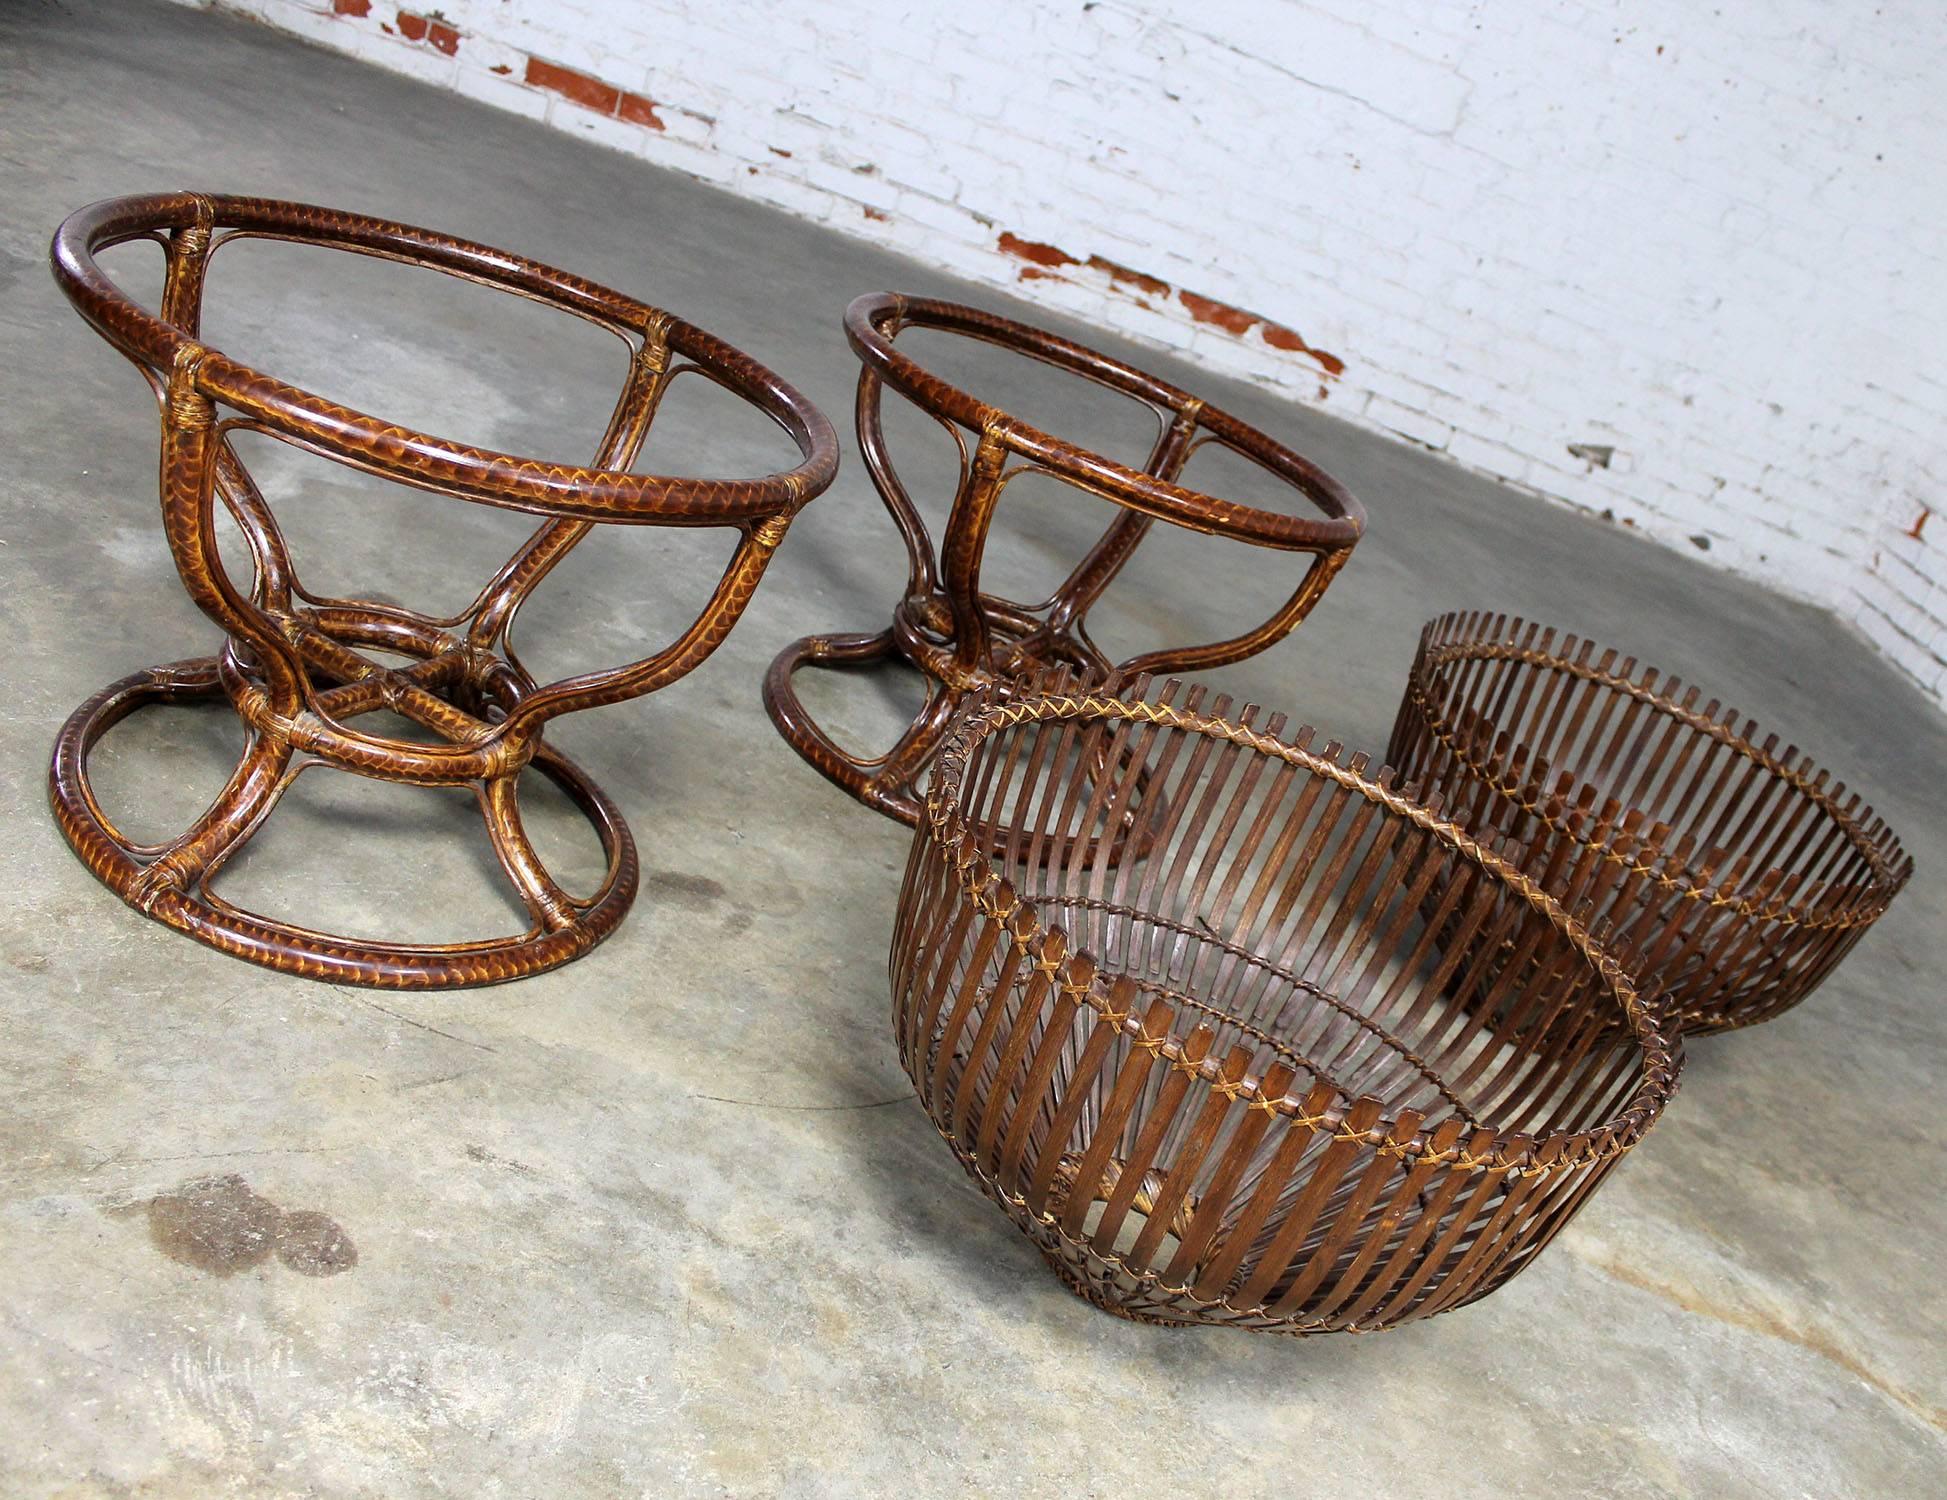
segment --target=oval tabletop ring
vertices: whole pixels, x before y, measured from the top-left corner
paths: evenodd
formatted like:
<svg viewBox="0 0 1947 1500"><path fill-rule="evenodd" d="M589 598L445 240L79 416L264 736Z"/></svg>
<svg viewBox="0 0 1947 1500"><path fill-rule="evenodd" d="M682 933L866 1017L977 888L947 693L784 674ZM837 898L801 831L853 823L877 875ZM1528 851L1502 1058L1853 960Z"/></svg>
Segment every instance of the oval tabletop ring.
<svg viewBox="0 0 1947 1500"><path fill-rule="evenodd" d="M844 328L862 364L856 415L861 454L909 554L908 583L888 628L875 632L811 636L793 643L774 660L765 682L765 704L781 734L814 768L866 805L912 826L920 817L919 783L955 710L969 692L991 685L1002 691L1057 666L1099 679L1115 671L1179 672L1222 665L1259 653L1288 634L1314 606L1364 530L1364 508L1342 485L1297 453L1217 407L1149 373L1056 334L958 303L877 292L860 297L847 309ZM1307 559L1289 597L1263 622L1237 636L1205 644L1177 643L1113 664L1087 635L1086 618L1156 521L1258 547L1301 554ZM907 328L933 329L1018 353L1144 403L1161 418L1158 440L1140 467L1124 464L1041 430L934 375L896 346ZM1038 471L1113 504L1119 513L1050 597L1034 605L1003 599L981 588L981 562L1001 491L1023 471ZM915 667L925 680L927 700L886 753L868 758L844 750L806 711L792 680L801 667L863 667L895 662ZM888 385L952 431L965 457L938 548L890 458L882 427L881 396ZM1228 449L1278 486L1296 491L1314 513L1293 515L1203 493L1179 483L1185 463L1206 442Z"/></svg>
<svg viewBox="0 0 1947 1500"><path fill-rule="evenodd" d="M549 719L656 691L700 665L736 624L793 516L832 482L838 454L830 422L790 386L743 353L677 316L568 273L487 246L372 217L268 199L180 193L112 199L75 212L55 233L53 275L80 315L144 374L162 411L162 523L184 588L226 637L218 654L145 669L104 688L72 714L56 742L49 792L62 831L93 872L139 911L220 950L290 973L397 989L465 986L518 978L577 958L614 930L635 896L638 859L625 821L598 786L542 738ZM415 431L328 400L229 358L199 336L206 275L215 248L244 237L330 248L438 271L556 308L614 333L628 348L628 369L600 445L588 467L510 455ZM317 763L387 781L472 788L499 863L529 918L525 932L436 946L343 937L238 909L210 889L221 868L251 839L301 770ZM247 430L414 489L537 516L539 525L457 616L437 616L381 599L318 596L304 589L271 507L234 450L233 432ZM575 546L601 524L725 527L738 533L732 556L702 612L669 646L631 663L540 684L507 643L518 607ZM249 732L244 757L215 801L179 836L154 846L131 842L102 811L88 781L87 755L104 733L140 707L226 697ZM630 472L670 381L689 370L723 387L783 428L800 455L792 469L748 479L676 478ZM523 830L515 783L529 764L558 784L596 827L607 864L595 893L576 898L555 882ZM158 311L134 303L96 264L99 250L138 239L160 244L167 262ZM215 542L218 503L244 533L254 571L248 582L230 577ZM385 710L433 733L403 739L356 727L355 719Z"/></svg>

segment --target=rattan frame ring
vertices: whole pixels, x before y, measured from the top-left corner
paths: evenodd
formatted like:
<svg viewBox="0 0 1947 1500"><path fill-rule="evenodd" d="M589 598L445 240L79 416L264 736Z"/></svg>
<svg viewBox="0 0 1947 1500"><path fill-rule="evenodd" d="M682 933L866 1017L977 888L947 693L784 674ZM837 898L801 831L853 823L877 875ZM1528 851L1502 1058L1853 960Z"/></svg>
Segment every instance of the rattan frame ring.
<svg viewBox="0 0 1947 1500"><path fill-rule="evenodd" d="M1639 978L1659 990L1684 1032L1698 1036L1770 1020L1804 1000L1832 971L1908 882L1914 865L1885 821L1800 751L1698 689L1591 641L1506 614L1456 611L1425 626L1406 684L1387 756L1400 772L1443 796L1451 816L1481 836L1511 840L1523 866L1572 911L1609 922L1638 955Z"/></svg>
<svg viewBox="0 0 1947 1500"><path fill-rule="evenodd" d="M944 741L905 874L890 959L897 1047L925 1109L963 1166L1077 1294L1120 1316L1162 1323L1218 1323L1289 1334L1384 1328L1448 1310L1483 1296L1528 1264L1655 1121L1676 1087L1681 1055L1615 952L1504 858L1335 743L1315 751L1309 728L1284 739L1284 720L1191 687L1134 682L1091 689L1056 680L1031 693L972 701ZM1144 853L1121 859L1107 834L1140 805ZM1469 957L1504 941L1528 960L1518 971ZM1439 929L1454 926L1483 943L1440 946Z"/></svg>

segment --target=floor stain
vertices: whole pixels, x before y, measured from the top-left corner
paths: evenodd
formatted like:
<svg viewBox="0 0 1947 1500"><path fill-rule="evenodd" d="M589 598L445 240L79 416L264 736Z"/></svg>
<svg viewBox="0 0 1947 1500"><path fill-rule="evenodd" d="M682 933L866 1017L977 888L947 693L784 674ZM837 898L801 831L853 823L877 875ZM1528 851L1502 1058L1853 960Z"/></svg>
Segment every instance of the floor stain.
<svg viewBox="0 0 1947 1500"><path fill-rule="evenodd" d="M1668 1300L1686 1312L1710 1318L1745 1331L1793 1343L1831 1362L1887 1397L1936 1430L1947 1431L1947 1410L1933 1405L1868 1366L1862 1358L1826 1329L1796 1325L1758 1308L1720 1305L1695 1288L1650 1276L1620 1255L1593 1255L1576 1252L1590 1266L1633 1287Z"/></svg>
<svg viewBox="0 0 1947 1500"><path fill-rule="evenodd" d="M277 1238L277 1256L286 1268L303 1275L318 1277L334 1275L352 1268L357 1262L357 1249L341 1226L327 1215L313 1210L299 1210L284 1213L279 1223Z"/></svg>
<svg viewBox="0 0 1947 1500"><path fill-rule="evenodd" d="M704 909L722 900L727 894L724 886L715 879L674 870L659 870L648 873L644 880L645 894L671 904L693 909Z"/></svg>
<svg viewBox="0 0 1947 1500"><path fill-rule="evenodd" d="M533 1168L519 1161L493 1153L477 1143L469 1143L464 1150L467 1157L476 1162L504 1167L525 1175L535 1175Z"/></svg>
<svg viewBox="0 0 1947 1500"><path fill-rule="evenodd" d="M212 1275L224 1278L265 1263L273 1254L290 1270L310 1277L334 1275L356 1266L358 1256L351 1238L331 1217L313 1210L285 1211L252 1189L239 1174L194 1178L133 1208L145 1211L152 1241L167 1258Z"/></svg>
<svg viewBox="0 0 1947 1500"><path fill-rule="evenodd" d="M233 1174L194 1180L148 1201L147 1216L151 1237L157 1248L172 1260L222 1278L265 1262L274 1251L281 1213L275 1205L252 1191L241 1176Z"/></svg>
<svg viewBox="0 0 1947 1500"><path fill-rule="evenodd" d="M643 881L644 893L652 903L670 909L693 913L716 913L721 923L721 935L726 938L736 936L753 926L754 913L747 905L729 898L725 885L714 879L670 869L648 872Z"/></svg>

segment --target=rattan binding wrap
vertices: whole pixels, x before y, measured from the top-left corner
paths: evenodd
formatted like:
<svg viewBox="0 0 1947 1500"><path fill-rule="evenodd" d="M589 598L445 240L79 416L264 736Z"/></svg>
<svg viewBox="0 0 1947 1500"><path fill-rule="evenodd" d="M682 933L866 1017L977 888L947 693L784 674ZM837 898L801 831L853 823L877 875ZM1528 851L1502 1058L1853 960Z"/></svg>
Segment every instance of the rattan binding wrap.
<svg viewBox="0 0 1947 1500"><path fill-rule="evenodd" d="M1914 868L1891 829L1841 783L1736 711L1614 650L1507 615L1472 612L1443 615L1424 627L1388 751L1398 771L1444 797L1450 815L1481 836L1513 839L1523 867L1579 916L1605 919L1639 956L1638 979L1653 982L1684 1032L1701 1035L1767 1021L1800 1002L1829 974L1906 883Z"/></svg>
<svg viewBox="0 0 1947 1500"><path fill-rule="evenodd" d="M1220 1323L1289 1334L1382 1328L1448 1310L1486 1294L1528 1263L1656 1119L1675 1086L1680 1058L1616 957L1524 875L1333 743L1314 751L1309 728L1283 740L1284 720L1172 682L1156 691L1140 677L1126 684L976 700L945 741L906 871L890 958L898 1048L925 1108L963 1165L1078 1294L1121 1316L1163 1323ZM1506 943L1528 960L1517 969L1467 959ZM1442 925L1480 942L1434 943Z"/></svg>

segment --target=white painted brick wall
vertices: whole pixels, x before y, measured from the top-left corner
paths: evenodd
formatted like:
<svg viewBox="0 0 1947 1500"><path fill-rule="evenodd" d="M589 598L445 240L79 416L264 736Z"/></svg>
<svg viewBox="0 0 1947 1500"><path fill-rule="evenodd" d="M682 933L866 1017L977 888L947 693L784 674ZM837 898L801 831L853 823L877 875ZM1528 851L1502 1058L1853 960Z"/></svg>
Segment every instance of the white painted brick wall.
<svg viewBox="0 0 1947 1500"><path fill-rule="evenodd" d="M980 7L883 0L448 0L421 13L380 0L218 0L282 28L915 254L1447 453L1458 462L1617 521L1818 602L1855 624L1938 701L1947 701L1947 520L1929 519L1941 493L1947 408L1947 8L1932 0L1841 6L1822 0L1538 0L1494 6L1445 0L993 0ZM575 99L530 59L585 75L593 101ZM1615 449L1607 469L1568 453L1571 442Z"/></svg>

